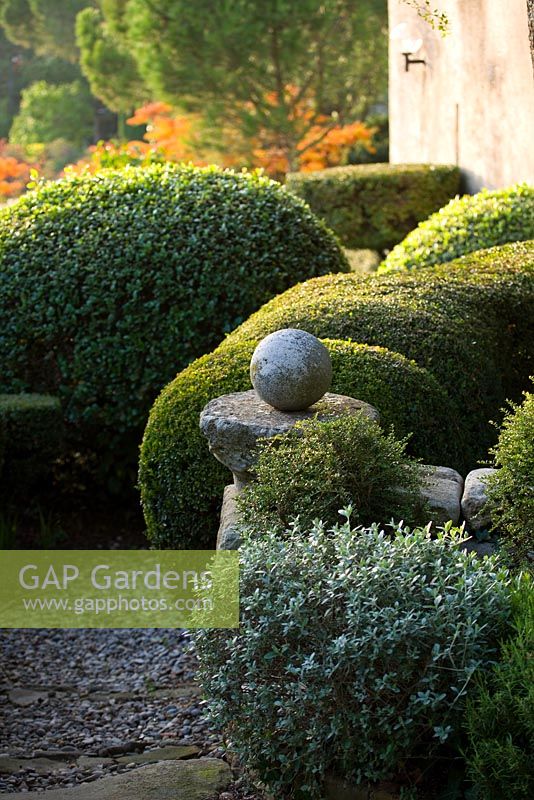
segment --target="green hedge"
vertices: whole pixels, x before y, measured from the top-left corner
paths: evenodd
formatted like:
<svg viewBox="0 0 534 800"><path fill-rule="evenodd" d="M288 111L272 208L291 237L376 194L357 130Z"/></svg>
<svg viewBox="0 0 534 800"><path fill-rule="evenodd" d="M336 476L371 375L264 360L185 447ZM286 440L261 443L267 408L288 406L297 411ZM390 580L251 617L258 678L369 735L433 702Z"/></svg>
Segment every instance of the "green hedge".
<svg viewBox="0 0 534 800"><path fill-rule="evenodd" d="M59 395L66 413L72 449L97 450L102 477L134 477L138 446L150 407L160 388L191 360L214 347L230 331L269 298L303 278L348 269L348 264L335 238L302 201L287 193L280 185L262 176L187 165L154 165L144 169L129 168L62 180L42 186L0 212L0 313L2 318L0 391L30 391Z"/></svg>
<svg viewBox="0 0 534 800"><path fill-rule="evenodd" d="M305 200L316 214L323 219L338 235L346 247L359 249L366 248L381 251L392 247L402 240L418 223L440 208L459 191L460 174L457 167L445 165L414 165L367 164L333 168L309 173L290 173L285 181L287 189Z"/></svg>
<svg viewBox="0 0 534 800"><path fill-rule="evenodd" d="M224 486L231 482L231 474L209 452L206 441L199 431L199 415L205 404L219 395L250 389L249 362L258 340L225 342L213 352L190 365L163 391L152 409L142 445L140 465L140 488L149 537L160 547L197 547L201 544L212 546L218 523L218 512ZM415 432L407 450L428 460L435 450L447 452L452 431L453 442L458 439L452 407L446 393L428 372L400 355L381 348L325 339L333 364L333 391L362 399L379 409L383 428L387 430L392 426L399 438ZM451 422L448 429L442 425L443 416Z"/></svg>
<svg viewBox="0 0 534 800"><path fill-rule="evenodd" d="M474 254L450 264L420 272L391 276L332 275L299 284L267 304L228 337L214 353L190 365L161 393L152 410L141 450L140 485L149 534L160 546L181 545L212 538L222 486L229 480L229 473L210 457L198 431L198 415L207 401L225 393L249 388L247 362L257 342L267 334L284 327L300 327L324 339L329 337L388 347L392 354L379 356L365 349L367 369L334 361L334 391L356 396L377 406L386 427L393 422L398 436L414 431L410 452L430 463L441 463L465 472L474 467L496 437L488 420L495 419L506 397L519 397L528 375L534 371L534 243L520 243ZM414 365L407 366L398 353L414 360L420 366L415 380ZM334 350L348 346L344 341L330 349ZM397 359L396 366L386 359Z"/></svg>
<svg viewBox="0 0 534 800"><path fill-rule="evenodd" d="M534 185L518 184L509 188L495 191L484 190L475 195L452 200L443 208L424 221L393 249L379 268L379 272L406 270L447 262L471 252L511 242L534 239Z"/></svg>
<svg viewBox="0 0 534 800"><path fill-rule="evenodd" d="M492 508L492 522L499 528L510 555L515 563L526 561L528 553L534 550L534 394L526 391L523 403L515 407L505 416L496 447L492 450L498 471L488 482L489 501Z"/></svg>
<svg viewBox="0 0 534 800"><path fill-rule="evenodd" d="M63 435L63 418L59 399L50 396L22 394L18 395L0 395L0 431L4 434L0 438L0 501L7 502L14 498L30 500L29 494L39 492L50 474L53 461L60 455Z"/></svg>

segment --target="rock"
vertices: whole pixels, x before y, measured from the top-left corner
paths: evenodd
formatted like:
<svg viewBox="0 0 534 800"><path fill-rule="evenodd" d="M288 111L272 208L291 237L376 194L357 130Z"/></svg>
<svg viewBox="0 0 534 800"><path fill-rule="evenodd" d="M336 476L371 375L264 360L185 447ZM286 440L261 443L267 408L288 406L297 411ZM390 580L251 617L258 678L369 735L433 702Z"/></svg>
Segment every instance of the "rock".
<svg viewBox="0 0 534 800"><path fill-rule="evenodd" d="M239 490L252 479L251 469L255 462L257 455L256 446L259 438L268 438L288 432L299 421L317 416L321 420L333 419L343 415L361 412L378 421L379 415L377 410L365 402L341 395L326 393L321 401L302 411L282 411L274 408L259 398L254 390L221 396L213 400L205 406L200 417L200 429L208 440L209 448L213 455L234 473L234 483Z"/></svg>
<svg viewBox="0 0 534 800"><path fill-rule="evenodd" d="M473 538L470 538L463 543L462 547L467 552L475 552L480 558L493 555L498 551L497 543L488 541L480 542Z"/></svg>
<svg viewBox="0 0 534 800"><path fill-rule="evenodd" d="M194 746L166 746L139 754L122 756L115 760L119 763L132 764L137 765L142 764L153 763L161 761L185 759L191 758L198 755L200 751L198 747Z"/></svg>
<svg viewBox="0 0 534 800"><path fill-rule="evenodd" d="M81 780L84 784L85 783L96 781L100 778L104 777L104 772L101 768L100 770L97 769L96 771L89 774Z"/></svg>
<svg viewBox="0 0 534 800"><path fill-rule="evenodd" d="M36 703L48 700L48 691L38 691L30 689L16 688L10 691L8 695L9 701L13 704L22 707L26 707Z"/></svg>
<svg viewBox="0 0 534 800"><path fill-rule="evenodd" d="M224 488L223 500L220 519L220 524L217 536L217 544L216 546L218 550L237 550L241 542L241 533L236 503L236 499L239 493L235 485L231 484Z"/></svg>
<svg viewBox="0 0 534 800"><path fill-rule="evenodd" d="M63 761L70 758L72 760L81 755L81 751L69 747L69 750L61 749L35 750L33 754L33 758L44 758Z"/></svg>
<svg viewBox="0 0 534 800"><path fill-rule="evenodd" d="M304 410L318 401L330 387L332 379L332 364L328 350L316 337L306 331L295 329L281 329L265 337L255 349L250 365L250 376L252 384L258 395L263 401L280 410L291 411Z"/></svg>
<svg viewBox="0 0 534 800"><path fill-rule="evenodd" d="M487 509L487 498L486 481L488 477L497 471L491 468L482 468L471 471L466 477L463 495L461 501L461 510L469 530L474 532L488 528L491 523L490 513Z"/></svg>
<svg viewBox="0 0 534 800"><path fill-rule="evenodd" d="M76 787L46 791L46 800L123 800L199 800L207 800L228 787L232 780L232 774L228 765L220 759L205 758L186 761L164 761L154 764L150 764L128 772L106 777L96 781ZM32 795L25 792L17 792L10 795L15 800L25 800Z"/></svg>
<svg viewBox="0 0 534 800"><path fill-rule="evenodd" d="M446 467L423 465L426 472L421 491L421 495L427 502L430 508L432 521L440 527L450 520L456 525L460 517L460 505L463 488L463 479L457 471Z"/></svg>

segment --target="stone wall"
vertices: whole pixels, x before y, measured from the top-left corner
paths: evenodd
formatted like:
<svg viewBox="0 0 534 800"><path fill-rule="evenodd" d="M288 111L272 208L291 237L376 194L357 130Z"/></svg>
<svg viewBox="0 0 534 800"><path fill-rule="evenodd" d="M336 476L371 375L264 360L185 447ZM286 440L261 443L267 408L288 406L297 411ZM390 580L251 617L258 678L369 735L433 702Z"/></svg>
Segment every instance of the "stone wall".
<svg viewBox="0 0 534 800"><path fill-rule="evenodd" d="M459 165L463 170L465 192L477 192L481 187L500 188L518 181L534 181L534 81L530 54L526 0L442 0L432 5L447 13L450 21L450 33L444 38L418 17L415 10L397 0L389 0L389 31L402 22L408 22L423 40L423 46L417 56L426 59L426 64L412 65L407 73L399 42L390 40L389 93L390 115L390 158L393 163L450 163Z"/></svg>

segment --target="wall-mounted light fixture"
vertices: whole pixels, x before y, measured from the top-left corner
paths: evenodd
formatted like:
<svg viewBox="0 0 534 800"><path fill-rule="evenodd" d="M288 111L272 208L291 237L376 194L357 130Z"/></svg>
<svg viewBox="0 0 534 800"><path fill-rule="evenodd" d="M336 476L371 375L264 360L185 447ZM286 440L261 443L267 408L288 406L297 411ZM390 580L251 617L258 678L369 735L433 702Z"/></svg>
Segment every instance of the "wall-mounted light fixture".
<svg viewBox="0 0 534 800"><path fill-rule="evenodd" d="M416 58L412 57L421 49L424 40L416 35L406 21L397 25L391 32L390 37L392 41L398 42L399 49L405 60L405 72L409 71L410 65L415 64L426 64L426 60L422 58Z"/></svg>

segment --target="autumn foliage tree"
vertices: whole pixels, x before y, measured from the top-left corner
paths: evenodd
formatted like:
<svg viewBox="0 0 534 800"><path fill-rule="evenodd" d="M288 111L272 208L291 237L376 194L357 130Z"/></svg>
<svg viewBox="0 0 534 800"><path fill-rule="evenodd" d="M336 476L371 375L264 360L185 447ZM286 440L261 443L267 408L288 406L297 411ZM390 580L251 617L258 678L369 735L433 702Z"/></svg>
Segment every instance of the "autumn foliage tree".
<svg viewBox="0 0 534 800"><path fill-rule="evenodd" d="M0 140L0 203L7 199L17 197L23 192L26 185L30 180L32 165L20 158L10 152L9 146L5 140Z"/></svg>
<svg viewBox="0 0 534 800"><path fill-rule="evenodd" d="M293 154L284 143L279 144L270 130L261 129L252 141L252 161L255 166L261 166L273 177L282 178L290 170L312 171L339 165L346 162L351 148L358 144L373 153L372 136L376 129L371 128L359 121L345 124L338 121L337 115L330 116L317 114L314 108L313 98L302 98L293 110L291 120L294 124L298 139ZM297 87L285 87L285 97L297 96L301 94ZM273 105L279 103L278 95L274 92L269 98Z"/></svg>
<svg viewBox="0 0 534 800"><path fill-rule="evenodd" d="M284 149L264 144L260 136L246 143L232 128L224 128L220 136L221 150L215 150L206 145L203 135L203 120L199 114L178 114L168 103L154 102L139 108L127 122L132 126L146 125L145 141L133 140L126 142L101 142L89 148L89 157L85 158L69 169L77 172L88 170L93 172L106 167L120 167L127 164L142 165L164 160L179 162L190 162L200 167L214 162L225 167L260 167L272 177L282 180L290 167L288 155ZM375 130L359 122L344 125L332 123L332 119L319 117L311 128L307 122L307 112L304 104L300 111L303 137L297 144L297 168L303 171L311 171L346 163L351 148L358 144L373 153L372 137Z"/></svg>

